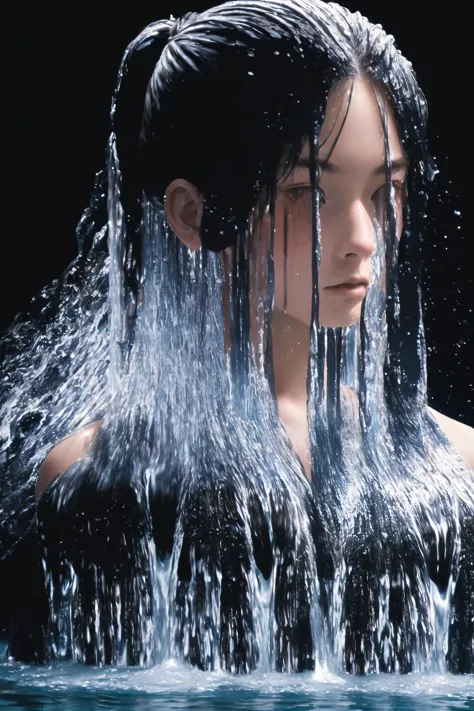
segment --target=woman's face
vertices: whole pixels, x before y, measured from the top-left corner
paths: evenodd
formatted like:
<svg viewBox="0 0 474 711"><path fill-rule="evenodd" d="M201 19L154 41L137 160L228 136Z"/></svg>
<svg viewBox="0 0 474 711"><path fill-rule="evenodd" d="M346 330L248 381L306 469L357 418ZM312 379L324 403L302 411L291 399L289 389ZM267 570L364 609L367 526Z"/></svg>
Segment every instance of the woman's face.
<svg viewBox="0 0 474 711"><path fill-rule="evenodd" d="M355 78L348 115L329 161L325 163L346 116L352 79L339 82L331 92L319 140L321 247L319 282L320 324L327 327L348 326L360 320L361 306L370 277L372 255L375 248L374 216L383 210L385 177L385 148L381 116L373 86L367 79ZM309 326L311 321L312 261L312 229L310 176L308 164L310 146L306 143L294 172L280 184L276 200L274 257L275 271L275 308ZM390 106L386 102L391 157L393 162L392 179L396 192L398 230L401 235L403 183L406 177L407 163L397 131L396 121ZM285 279L284 232L285 212L287 216L287 254ZM362 286L347 288L338 286L352 281L361 282Z"/></svg>

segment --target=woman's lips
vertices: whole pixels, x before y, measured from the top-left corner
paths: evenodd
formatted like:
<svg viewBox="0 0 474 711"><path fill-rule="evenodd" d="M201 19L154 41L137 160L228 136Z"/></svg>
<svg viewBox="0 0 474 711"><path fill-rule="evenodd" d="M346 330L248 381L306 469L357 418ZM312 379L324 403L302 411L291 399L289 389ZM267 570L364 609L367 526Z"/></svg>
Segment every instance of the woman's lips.
<svg viewBox="0 0 474 711"><path fill-rule="evenodd" d="M358 299L362 299L366 296L367 290L367 286L365 283L353 284L345 283L339 285L325 288L333 294L348 298Z"/></svg>

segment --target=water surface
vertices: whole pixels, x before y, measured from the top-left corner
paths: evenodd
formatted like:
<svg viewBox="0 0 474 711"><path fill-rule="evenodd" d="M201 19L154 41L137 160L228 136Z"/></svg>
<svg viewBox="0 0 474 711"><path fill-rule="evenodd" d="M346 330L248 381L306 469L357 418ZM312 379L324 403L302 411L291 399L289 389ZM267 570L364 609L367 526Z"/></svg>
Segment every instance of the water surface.
<svg viewBox="0 0 474 711"><path fill-rule="evenodd" d="M232 676L223 672L203 672L176 662L167 662L158 667L146 669L118 668L92 668L76 664L64 663L35 667L5 660L5 646L0 649L2 660L0 664L0 709L25 709L41 711L61 709L65 711L97 711L101 709L135 709L139 711L165 710L170 711L194 711L199 709L239 711L245 709L256 711L337 711L341 710L362 711L452 711L460 709L474 709L474 676L432 675L382 675L362 677L324 673L285 674L257 672L246 676Z"/></svg>

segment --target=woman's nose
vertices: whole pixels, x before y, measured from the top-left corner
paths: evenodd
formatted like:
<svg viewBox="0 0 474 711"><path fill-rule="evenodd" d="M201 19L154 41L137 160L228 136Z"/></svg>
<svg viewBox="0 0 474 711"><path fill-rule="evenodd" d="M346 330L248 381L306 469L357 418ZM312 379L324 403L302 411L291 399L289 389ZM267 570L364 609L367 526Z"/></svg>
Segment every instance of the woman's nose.
<svg viewBox="0 0 474 711"><path fill-rule="evenodd" d="M374 225L374 217L370 206L368 206L362 201L355 201L348 206L345 211L341 211L339 223L338 255L343 258L354 256L361 258L369 258L373 253L376 246L376 239Z"/></svg>

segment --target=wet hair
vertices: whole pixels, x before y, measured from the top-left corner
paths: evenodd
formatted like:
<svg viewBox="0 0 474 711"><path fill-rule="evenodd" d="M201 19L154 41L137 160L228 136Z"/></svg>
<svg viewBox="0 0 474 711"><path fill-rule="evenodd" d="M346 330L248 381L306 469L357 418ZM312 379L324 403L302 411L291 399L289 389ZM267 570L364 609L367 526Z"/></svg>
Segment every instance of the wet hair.
<svg viewBox="0 0 474 711"><path fill-rule="evenodd" d="M318 133L322 124L329 91L339 79L364 75L373 81L378 97L386 144L386 218L385 229L389 345L385 378L389 410L401 413L401 399L418 407L426 398L426 372L418 342L423 339L420 301L421 245L429 186L436 172L427 145L427 104L412 67L396 47L394 38L356 12L333 3L303 0L225 3L199 13L188 13L178 19L152 23L127 47L112 107L112 121L122 178L121 199L127 217L125 279L131 294L130 319L133 315L140 273L141 237L141 201L144 195L162 204L167 186L175 178L182 177L196 185L205 198L200 232L203 247L218 252L245 236L253 209L273 204L278 181L293 170L305 140L311 141L310 174L317 180ZM394 206L390 198L391 175L385 95L394 111L402 144L409 161L402 237L398 242ZM412 420L402 413L393 426L406 436ZM316 243L317 206L313 206L313 238ZM315 292L313 308L317 322L317 296ZM362 374L361 389L363 402L365 385ZM317 273L313 290L317 292Z"/></svg>
<svg viewBox="0 0 474 711"><path fill-rule="evenodd" d="M274 193L279 167L284 155L288 174L292 170L304 142L322 122L329 89L341 78L364 75L384 85L394 106L404 147L416 169L421 160L427 171L426 105L409 62L399 52L392 37L360 15L333 3L271 0L263 2L229 2L200 13L187 13L178 20L153 23L132 42L127 51L113 105L112 115L123 179L122 200L131 211L143 192L162 201L168 184L179 176L195 184L205 197L201 236L204 247L217 251L237 242L237 233L245 228L250 213L263 193L268 199Z"/></svg>

